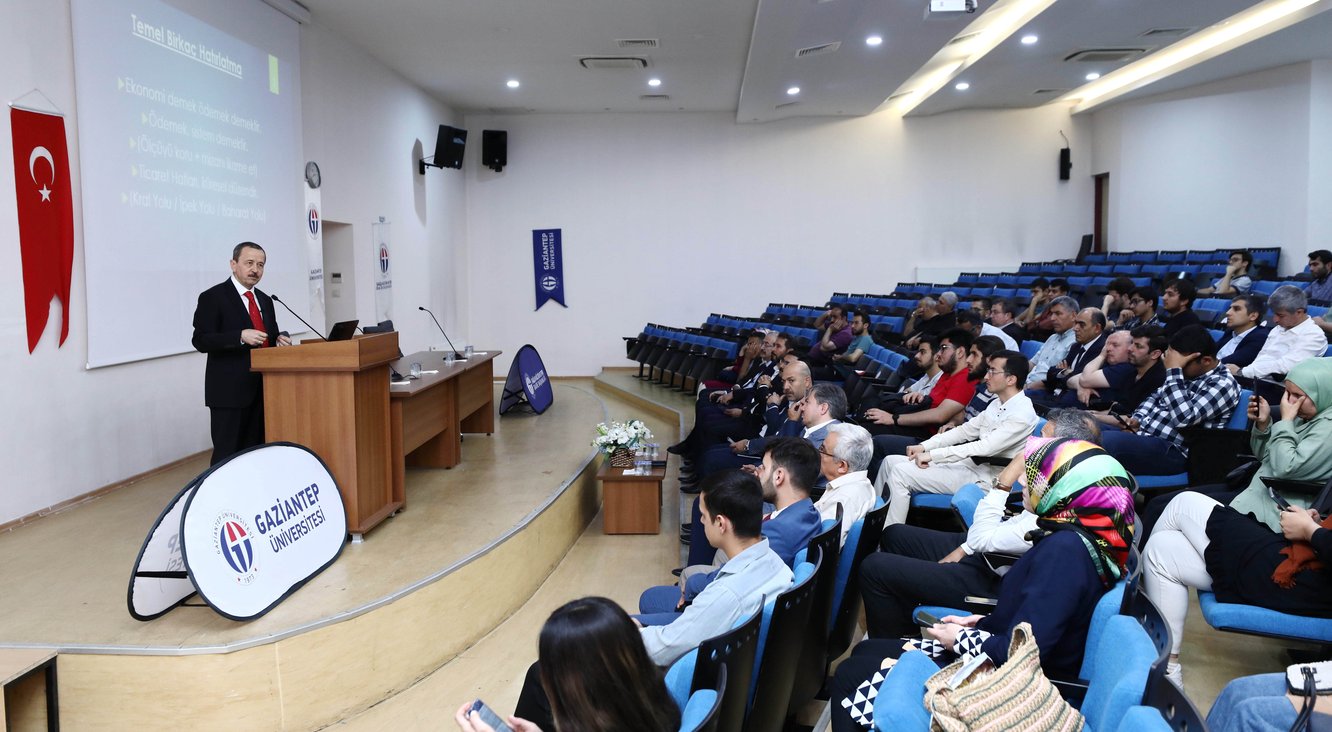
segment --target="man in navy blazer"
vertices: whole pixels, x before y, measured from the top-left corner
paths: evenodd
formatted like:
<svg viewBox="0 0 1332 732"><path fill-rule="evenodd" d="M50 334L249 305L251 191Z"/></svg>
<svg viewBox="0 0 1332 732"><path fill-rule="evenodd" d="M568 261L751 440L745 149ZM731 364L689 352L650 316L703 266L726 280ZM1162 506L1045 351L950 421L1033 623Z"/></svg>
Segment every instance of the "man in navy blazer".
<svg viewBox="0 0 1332 732"><path fill-rule="evenodd" d="M1233 299L1227 313L1227 331L1218 344L1218 357L1223 364L1233 364L1240 367L1250 365L1262 349L1270 332L1271 328L1260 324L1267 305L1263 298L1257 295L1241 295Z"/></svg>
<svg viewBox="0 0 1332 732"><path fill-rule="evenodd" d="M250 370L250 352L256 348L290 344L290 339L279 332L271 298L255 287L263 276L266 258L263 248L252 242L242 242L234 248L230 264L232 275L229 279L201 293L194 313L192 345L207 356L205 379L205 403L211 409L212 465L246 448L264 443L262 376Z"/></svg>

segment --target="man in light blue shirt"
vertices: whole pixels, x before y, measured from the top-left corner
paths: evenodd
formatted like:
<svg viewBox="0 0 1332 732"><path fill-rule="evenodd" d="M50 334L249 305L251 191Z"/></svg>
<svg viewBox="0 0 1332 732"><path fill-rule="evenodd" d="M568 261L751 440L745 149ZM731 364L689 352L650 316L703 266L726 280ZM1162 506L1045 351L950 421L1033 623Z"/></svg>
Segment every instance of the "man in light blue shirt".
<svg viewBox="0 0 1332 732"><path fill-rule="evenodd" d="M1037 382L1043 382L1050 368L1057 366L1064 360L1075 341L1074 320L1079 308L1077 302L1071 297L1063 296L1054 300L1048 308L1054 333L1045 342L1031 361L1027 384L1028 389L1037 386Z"/></svg>
<svg viewBox="0 0 1332 732"><path fill-rule="evenodd" d="M668 666L705 640L730 629L739 621L749 617L760 608L766 595L772 596L789 588L793 578L792 570L769 548L768 540L761 536L763 509L762 489L757 478L746 473L728 470L711 475L703 482L700 503L707 542L730 557L710 583L680 612L638 616L643 641L650 656L659 665Z"/></svg>

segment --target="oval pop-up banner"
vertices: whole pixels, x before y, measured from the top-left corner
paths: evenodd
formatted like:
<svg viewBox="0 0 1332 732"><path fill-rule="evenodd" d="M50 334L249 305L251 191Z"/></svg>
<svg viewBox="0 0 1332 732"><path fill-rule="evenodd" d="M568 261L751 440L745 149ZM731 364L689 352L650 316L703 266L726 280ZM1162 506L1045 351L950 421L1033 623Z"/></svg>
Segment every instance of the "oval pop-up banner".
<svg viewBox="0 0 1332 732"><path fill-rule="evenodd" d="M221 615L238 621L261 616L338 558L347 534L346 518L338 486L324 462L308 448L290 443L274 443L247 450L214 467L201 478L186 500L180 526L182 554L189 577L202 599Z"/></svg>

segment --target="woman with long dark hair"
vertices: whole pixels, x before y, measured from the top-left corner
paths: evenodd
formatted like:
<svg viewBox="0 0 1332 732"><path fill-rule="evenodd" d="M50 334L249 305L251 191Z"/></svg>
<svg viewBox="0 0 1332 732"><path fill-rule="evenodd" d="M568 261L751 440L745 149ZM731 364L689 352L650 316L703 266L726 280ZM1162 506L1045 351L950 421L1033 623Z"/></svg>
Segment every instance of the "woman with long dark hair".
<svg viewBox="0 0 1332 732"><path fill-rule="evenodd" d="M527 683L517 709L529 718L509 717L508 724L519 732L611 732L619 730L640 730L644 732L674 732L680 725L680 710L668 693L660 670L648 656L637 626L617 604L603 597L589 597L572 601L554 611L539 633L539 661L530 668L527 675L539 677L539 684ZM489 732L493 729L472 712L470 702L460 709L454 719L464 732ZM539 688L544 694L526 694Z"/></svg>

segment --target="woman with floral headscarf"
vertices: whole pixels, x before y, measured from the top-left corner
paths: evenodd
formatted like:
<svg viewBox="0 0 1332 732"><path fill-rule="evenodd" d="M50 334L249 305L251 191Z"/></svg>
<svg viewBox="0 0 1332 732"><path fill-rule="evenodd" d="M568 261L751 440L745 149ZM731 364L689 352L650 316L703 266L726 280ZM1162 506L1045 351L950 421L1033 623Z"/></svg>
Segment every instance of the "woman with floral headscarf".
<svg viewBox="0 0 1332 732"><path fill-rule="evenodd" d="M891 661L907 650L924 650L942 664L957 658L986 655L996 667L1007 661L1012 630L1022 623L1030 623L1039 650L1042 668L1050 678L1075 679L1081 664L1092 613L1099 598L1123 576L1134 532L1133 479L1117 460L1096 445L1081 440L1029 437L1024 453L1025 473L1024 506L1039 517L1033 546L1004 576L993 612L987 616L944 616L939 624L923 630L929 641L875 639L862 642L838 669L832 683L832 729L836 732L871 727L873 699Z"/></svg>
<svg viewBox="0 0 1332 732"><path fill-rule="evenodd" d="M1332 618L1332 576L1322 562L1332 563L1332 532L1322 530L1332 523L1308 507L1308 496L1287 495L1285 500L1297 506L1281 512L1259 477L1227 507L1206 495L1193 492L1182 493L1167 505L1144 550L1143 588L1159 608L1172 630L1173 646L1166 676L1181 684L1181 668L1178 660L1191 588L1214 591L1220 601L1255 605L1295 614ZM1273 423L1265 399L1256 404L1252 443L1262 462L1257 476L1321 480L1332 478L1332 450L1327 449L1332 435L1332 359L1313 358L1296 365L1287 376L1286 389L1279 407L1282 420Z"/></svg>

